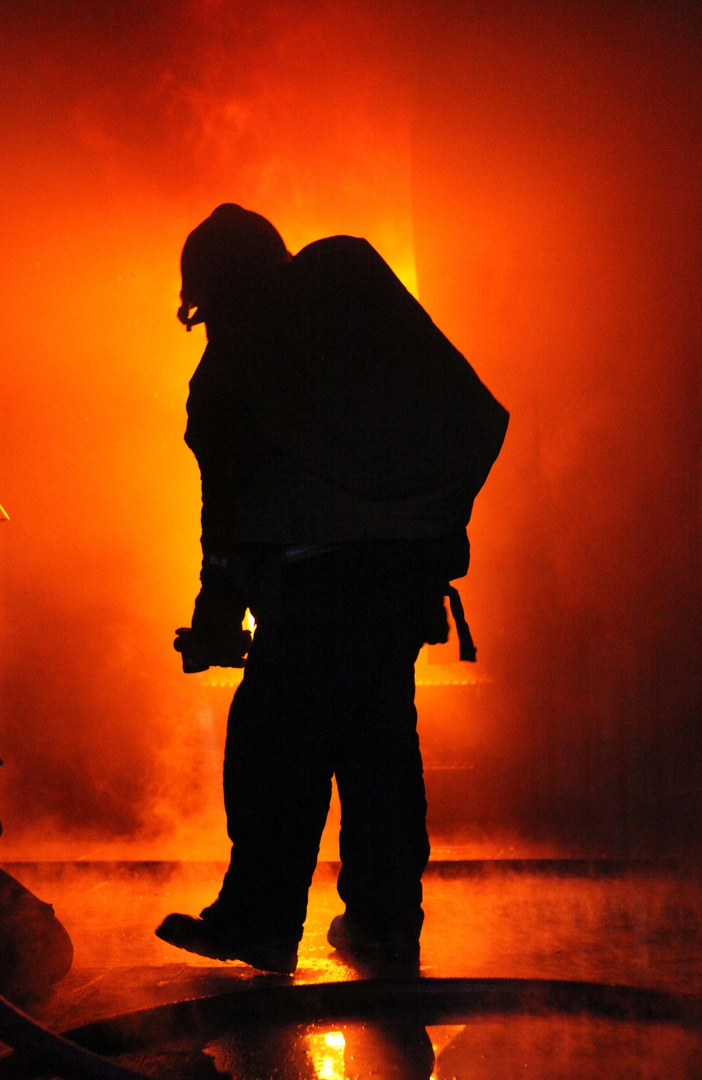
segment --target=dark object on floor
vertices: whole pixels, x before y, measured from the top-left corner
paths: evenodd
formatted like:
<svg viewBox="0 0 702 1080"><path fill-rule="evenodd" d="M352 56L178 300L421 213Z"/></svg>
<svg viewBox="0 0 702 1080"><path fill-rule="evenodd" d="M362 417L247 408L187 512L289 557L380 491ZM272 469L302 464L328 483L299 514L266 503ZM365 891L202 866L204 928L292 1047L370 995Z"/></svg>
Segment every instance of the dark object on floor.
<svg viewBox="0 0 702 1080"><path fill-rule="evenodd" d="M67 931L56 917L52 905L42 901L6 872L0 870L0 992L12 999L27 999L45 994L53 984L64 977L70 970L73 958L73 946Z"/></svg>
<svg viewBox="0 0 702 1080"><path fill-rule="evenodd" d="M240 960L259 970L282 974L293 974L297 965L297 949L273 940L262 941L250 940L237 941L227 928L212 921L177 913L173 913L167 916L155 932L158 937L170 944L196 954L220 960Z"/></svg>
<svg viewBox="0 0 702 1080"><path fill-rule="evenodd" d="M70 1080L148 1080L144 1075L102 1057L49 1030L0 995L0 1038L14 1048L14 1052L0 1057L0 1076L9 1080L31 1080L35 1077L46 1077L47 1071Z"/></svg>
<svg viewBox="0 0 702 1080"><path fill-rule="evenodd" d="M530 1015L537 1017L588 1015L621 1022L671 1023L698 1030L702 1025L702 998L627 985L530 979L428 979L370 980L302 985L237 982L230 993L141 1009L77 1027L57 1037L0 999L0 1037L24 1053L21 1060L16 1052L0 1059L0 1077L15 1080L45 1075L47 1065L62 1076L130 1080L136 1075L115 1062L89 1060L80 1048L99 1054L122 1055L166 1045L175 1038L181 1050L184 1040L192 1039L195 1051L224 1032L288 1024L351 1023L378 1024L381 1033L390 1034L416 1050L417 1068L429 1066L429 1053L418 1026L461 1023L478 1016Z"/></svg>

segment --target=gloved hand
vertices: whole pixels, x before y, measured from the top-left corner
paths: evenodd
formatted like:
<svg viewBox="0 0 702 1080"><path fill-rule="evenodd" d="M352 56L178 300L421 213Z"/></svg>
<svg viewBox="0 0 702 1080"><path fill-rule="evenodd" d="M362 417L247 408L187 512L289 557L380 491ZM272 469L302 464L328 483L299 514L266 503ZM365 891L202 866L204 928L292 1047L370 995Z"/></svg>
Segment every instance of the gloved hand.
<svg viewBox="0 0 702 1080"><path fill-rule="evenodd" d="M175 649L181 653L184 673L192 673L207 670L210 666L243 667L252 638L251 632L242 629L242 622L247 606L228 574L203 562L200 592L196 598L191 627L182 627L176 630Z"/></svg>
<svg viewBox="0 0 702 1080"><path fill-rule="evenodd" d="M184 673L202 672L211 666L232 667L244 667L246 654L250 646L252 637L250 631L244 631L241 627L232 629L229 633L213 634L204 634L194 629L183 627L176 629L175 650L181 653Z"/></svg>

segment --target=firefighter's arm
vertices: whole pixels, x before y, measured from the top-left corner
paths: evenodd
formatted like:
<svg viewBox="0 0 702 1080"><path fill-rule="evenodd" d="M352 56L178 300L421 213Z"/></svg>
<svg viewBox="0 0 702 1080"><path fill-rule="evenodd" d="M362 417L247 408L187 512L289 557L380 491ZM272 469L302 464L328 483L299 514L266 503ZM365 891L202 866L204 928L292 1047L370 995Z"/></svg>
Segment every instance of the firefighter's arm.
<svg viewBox="0 0 702 1080"><path fill-rule="evenodd" d="M234 667L243 667L251 640L251 633L241 627L247 606L245 600L240 596L231 580L226 574L218 572L205 564L201 574L201 590L196 598L191 627L177 628L174 648L182 655L183 669L186 673L202 672L211 666Z"/></svg>

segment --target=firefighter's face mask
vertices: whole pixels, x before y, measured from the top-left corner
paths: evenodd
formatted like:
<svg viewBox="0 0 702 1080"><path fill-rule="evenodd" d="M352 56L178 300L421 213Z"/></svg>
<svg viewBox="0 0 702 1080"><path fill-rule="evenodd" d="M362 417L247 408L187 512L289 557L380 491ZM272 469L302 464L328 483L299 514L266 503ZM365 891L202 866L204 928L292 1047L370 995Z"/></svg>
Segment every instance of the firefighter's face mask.
<svg viewBox="0 0 702 1080"><path fill-rule="evenodd" d="M181 304L177 312L177 318L186 328L189 333L193 325L199 324L205 321L205 316L200 306L185 298L183 292L181 292Z"/></svg>

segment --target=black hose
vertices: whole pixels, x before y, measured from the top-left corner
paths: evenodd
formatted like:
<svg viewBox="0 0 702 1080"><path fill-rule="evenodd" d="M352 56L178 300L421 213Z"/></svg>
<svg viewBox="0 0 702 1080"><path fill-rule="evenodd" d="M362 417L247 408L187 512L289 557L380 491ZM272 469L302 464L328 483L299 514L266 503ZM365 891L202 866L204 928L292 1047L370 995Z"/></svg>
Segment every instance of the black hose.
<svg viewBox="0 0 702 1080"><path fill-rule="evenodd" d="M137 1010L72 1029L62 1037L53 1034L0 998L0 1038L22 1052L24 1072L17 1074L14 1054L0 1060L0 1079L38 1076L49 1066L57 1075L100 1080L133 1080L141 1075L98 1056L98 1052L115 1055L156 1045L174 1037L197 1036L204 1043L224 1031L239 1026L269 1026L330 1021L374 1021L411 1017L425 1025L459 1022L470 1015L507 1014L547 1015L552 1013L571 1015L586 1014L622 1022L672 1022L685 1027L702 1028L702 997L623 985L555 980L513 979L444 979L424 978L409 980L362 980L339 983L252 986L244 981L229 993Z"/></svg>
<svg viewBox="0 0 702 1080"><path fill-rule="evenodd" d="M0 1060L0 1072L3 1077L32 1077L48 1073L77 1080L146 1080L144 1075L104 1058L49 1030L0 995L0 1038L17 1052Z"/></svg>

